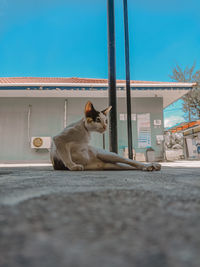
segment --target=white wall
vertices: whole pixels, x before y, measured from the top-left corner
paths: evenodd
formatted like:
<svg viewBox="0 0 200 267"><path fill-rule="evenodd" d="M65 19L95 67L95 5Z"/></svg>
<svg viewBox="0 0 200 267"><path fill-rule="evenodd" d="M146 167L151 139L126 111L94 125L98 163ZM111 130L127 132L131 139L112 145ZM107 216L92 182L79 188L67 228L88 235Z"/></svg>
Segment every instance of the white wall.
<svg viewBox="0 0 200 267"><path fill-rule="evenodd" d="M54 136L64 128L64 108L65 98L0 98L0 162L49 162L49 154L48 150L39 150L31 149L28 137L28 115L29 105L31 105L30 130L30 136ZM69 98L67 101L67 124L75 121L81 118L84 114L84 109L85 103L89 100L93 103L96 109L100 110L104 109L108 106L108 102L106 98L94 98L88 99L82 98ZM151 112L151 122L154 119L162 119L162 109L163 105L162 98L139 98L135 99L132 99L132 113L140 113ZM118 119L118 134L119 148L122 147L127 146L127 139L126 122L120 122ZM162 134L163 130L163 126L158 129L154 129L152 125L152 143L159 159L162 155L162 151L161 147L156 145L155 138L155 134ZM96 146L102 147L102 135L98 134L94 134L92 138L91 143ZM125 99L118 99L118 113L126 113L126 104ZM133 121L133 127L134 145L137 150L137 132L136 125ZM109 149L108 138L108 131L106 134L106 148Z"/></svg>

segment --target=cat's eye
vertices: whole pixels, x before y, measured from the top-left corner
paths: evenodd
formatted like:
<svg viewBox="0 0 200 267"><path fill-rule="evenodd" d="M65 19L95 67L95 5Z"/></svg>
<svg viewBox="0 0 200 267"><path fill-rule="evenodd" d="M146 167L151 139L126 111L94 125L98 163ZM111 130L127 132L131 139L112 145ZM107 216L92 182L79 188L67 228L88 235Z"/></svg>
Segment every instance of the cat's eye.
<svg viewBox="0 0 200 267"><path fill-rule="evenodd" d="M105 121L106 125L108 122L107 118Z"/></svg>
<svg viewBox="0 0 200 267"><path fill-rule="evenodd" d="M101 122L100 118L96 118L96 122Z"/></svg>

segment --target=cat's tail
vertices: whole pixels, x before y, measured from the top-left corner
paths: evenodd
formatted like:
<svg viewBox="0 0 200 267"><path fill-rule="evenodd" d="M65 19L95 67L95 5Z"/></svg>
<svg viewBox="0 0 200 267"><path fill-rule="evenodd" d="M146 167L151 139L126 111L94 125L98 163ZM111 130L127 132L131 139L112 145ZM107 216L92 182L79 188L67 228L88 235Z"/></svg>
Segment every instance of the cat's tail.
<svg viewBox="0 0 200 267"><path fill-rule="evenodd" d="M50 157L54 170L69 170L64 164L60 158L59 160L59 156L58 158L56 151L54 147L52 147L50 153Z"/></svg>
<svg viewBox="0 0 200 267"><path fill-rule="evenodd" d="M69 170L63 163L62 161L55 157L51 160L52 162L52 163L54 170Z"/></svg>

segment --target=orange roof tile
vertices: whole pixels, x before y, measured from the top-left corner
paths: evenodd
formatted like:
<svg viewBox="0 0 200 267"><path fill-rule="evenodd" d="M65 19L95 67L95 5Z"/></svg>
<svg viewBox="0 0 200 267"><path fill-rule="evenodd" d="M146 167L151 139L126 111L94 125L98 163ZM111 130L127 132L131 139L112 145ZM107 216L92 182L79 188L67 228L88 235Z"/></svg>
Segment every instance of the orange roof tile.
<svg viewBox="0 0 200 267"><path fill-rule="evenodd" d="M195 120L197 121L186 122L180 123L180 124L169 129L167 130L173 133L179 132L193 127L196 126L200 125L200 120Z"/></svg>
<svg viewBox="0 0 200 267"><path fill-rule="evenodd" d="M71 77L0 77L0 84L8 84L13 83L11 84L26 83L71 83L75 83L73 84L80 83L89 83L100 84L104 84L108 83L108 80L106 79L87 78ZM173 85L178 83L171 82L167 82L147 81L137 81L131 80L131 84L137 83L142 84L162 84ZM125 80L117 80L117 83L125 83Z"/></svg>

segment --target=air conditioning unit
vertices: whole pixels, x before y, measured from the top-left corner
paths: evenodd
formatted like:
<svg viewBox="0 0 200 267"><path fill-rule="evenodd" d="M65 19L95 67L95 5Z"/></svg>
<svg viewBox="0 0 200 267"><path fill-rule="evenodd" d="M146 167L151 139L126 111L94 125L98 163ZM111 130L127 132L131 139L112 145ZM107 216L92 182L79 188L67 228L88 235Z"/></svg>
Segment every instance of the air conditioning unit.
<svg viewBox="0 0 200 267"><path fill-rule="evenodd" d="M31 137L31 148L38 149L50 149L51 147L51 137Z"/></svg>

